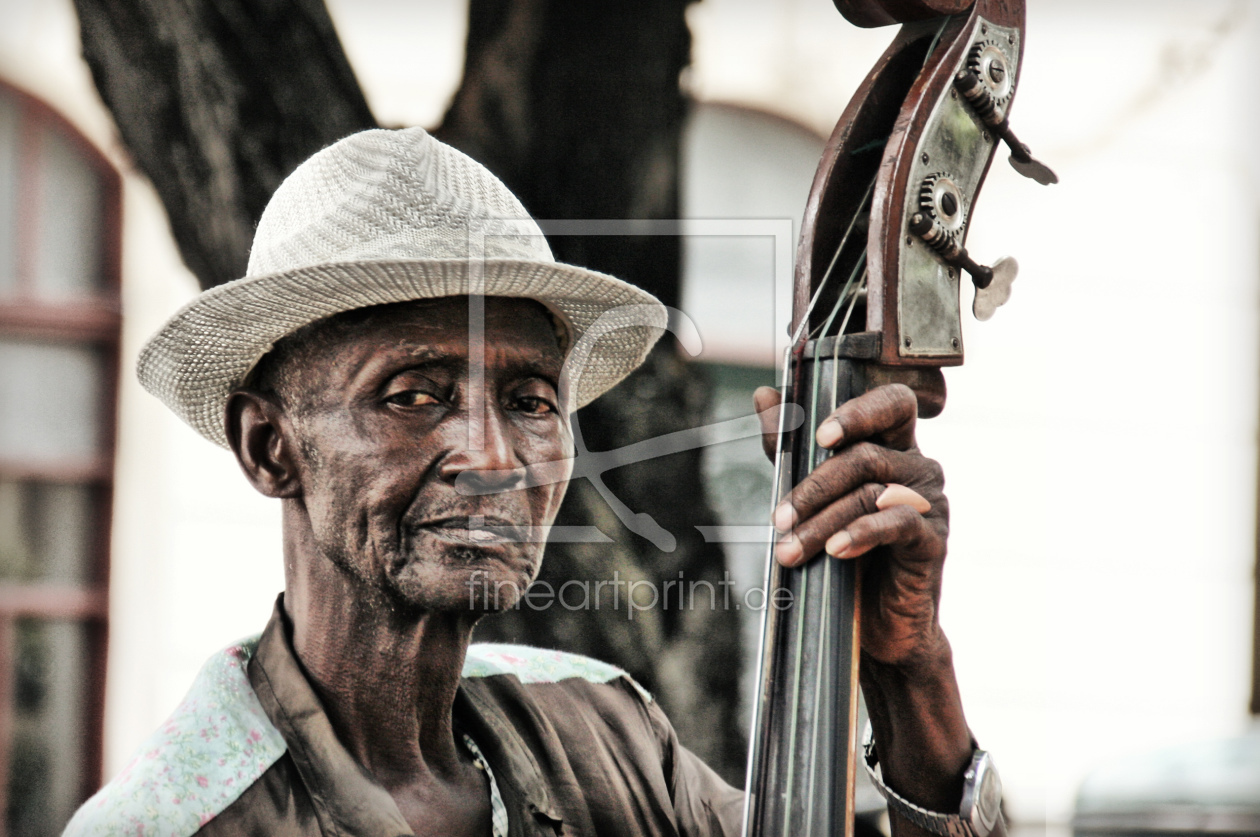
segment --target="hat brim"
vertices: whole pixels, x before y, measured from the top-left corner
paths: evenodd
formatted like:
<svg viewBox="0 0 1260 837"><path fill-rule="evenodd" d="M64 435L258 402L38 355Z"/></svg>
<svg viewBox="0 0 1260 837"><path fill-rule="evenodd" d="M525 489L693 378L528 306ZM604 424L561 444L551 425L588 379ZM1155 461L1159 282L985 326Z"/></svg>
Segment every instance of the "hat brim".
<svg viewBox="0 0 1260 837"><path fill-rule="evenodd" d="M573 406L584 406L625 378L644 359L667 325L667 310L650 294L611 276L583 268L552 262L497 259L475 262L462 260L382 260L320 264L231 282L205 291L174 315L143 347L136 368L141 384L202 435L221 446L228 446L224 425L225 401L276 341L306 325L332 315L364 307L422 299L468 295L475 280L481 295L535 299L560 316L576 344L600 317L621 308L629 314L601 324L599 335L589 346L581 368L571 375ZM481 268L479 277L472 276L474 264Z"/></svg>

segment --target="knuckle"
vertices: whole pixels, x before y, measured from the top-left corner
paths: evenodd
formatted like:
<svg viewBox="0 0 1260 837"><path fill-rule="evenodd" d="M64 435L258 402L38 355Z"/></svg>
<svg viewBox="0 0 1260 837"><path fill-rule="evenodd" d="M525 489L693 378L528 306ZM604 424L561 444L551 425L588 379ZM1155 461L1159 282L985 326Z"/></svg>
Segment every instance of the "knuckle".
<svg viewBox="0 0 1260 837"><path fill-rule="evenodd" d="M867 518L869 528L865 538L870 542L890 545L899 543L909 545L919 540L924 530L925 522L924 517L908 506L896 506L885 510L878 515Z"/></svg>
<svg viewBox="0 0 1260 837"><path fill-rule="evenodd" d="M851 452L855 465L860 474L870 480L874 480L883 470L885 453L884 449L874 443L862 442L852 447Z"/></svg>
<svg viewBox="0 0 1260 837"><path fill-rule="evenodd" d="M917 531L923 522L923 515L910 506L906 505L892 507L889 511L892 515L894 527L900 532L907 533L911 531Z"/></svg>
<svg viewBox="0 0 1260 837"><path fill-rule="evenodd" d="M804 512L816 506L823 492L816 475L812 475L801 482L793 489L790 499L793 506L798 512Z"/></svg>
<svg viewBox="0 0 1260 837"><path fill-rule="evenodd" d="M808 517L827 501L829 490L816 472L800 483L793 489L787 499L796 512L799 518Z"/></svg>
<svg viewBox="0 0 1260 837"><path fill-rule="evenodd" d="M911 415L917 414L917 397L914 391L904 383L892 383L885 388L891 405L900 413Z"/></svg>
<svg viewBox="0 0 1260 837"><path fill-rule="evenodd" d="M878 499L886 489L885 485L878 483L871 482L863 485L857 494L862 513L869 515L878 513L879 509L878 504Z"/></svg>

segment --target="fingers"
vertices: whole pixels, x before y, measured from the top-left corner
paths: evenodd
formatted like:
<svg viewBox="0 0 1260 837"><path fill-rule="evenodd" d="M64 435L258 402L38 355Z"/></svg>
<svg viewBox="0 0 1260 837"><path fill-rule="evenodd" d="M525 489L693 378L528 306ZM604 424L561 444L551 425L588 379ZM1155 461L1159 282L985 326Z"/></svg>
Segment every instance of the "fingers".
<svg viewBox="0 0 1260 837"><path fill-rule="evenodd" d="M786 566L795 566L820 552L828 538L862 516L879 511L877 500L886 487L876 483L870 483L860 487L793 528L791 523L781 528L776 518L776 528L787 533L775 547L777 561Z"/></svg>
<svg viewBox="0 0 1260 837"><path fill-rule="evenodd" d="M914 543L929 533L924 517L908 505L898 505L858 519L845 529L837 533L825 543L826 553L836 558L846 559L855 558L879 546Z"/></svg>
<svg viewBox="0 0 1260 837"><path fill-rule="evenodd" d="M826 448L834 448L843 441L850 444L866 440L873 440L894 450L909 450L915 447L915 432L918 404L914 391L903 384L892 384L878 388L840 405L816 430L817 443ZM754 407L761 421L763 449L769 459L774 460L778 447L779 406L782 398L781 393L772 387L760 387L753 393Z"/></svg>
<svg viewBox="0 0 1260 837"><path fill-rule="evenodd" d="M774 522L779 531L785 531L814 515L838 499L868 483L910 485L918 487L943 485L943 476L937 463L918 454L889 450L864 441L824 461L785 497L774 512Z"/></svg>
<svg viewBox="0 0 1260 837"><path fill-rule="evenodd" d="M901 485L883 485L871 483L860 487L805 521L784 537L776 547L776 559L785 566L795 566L822 550L836 557L856 557L876 545L895 542L899 534L920 534L917 530L909 531L898 528L886 533L879 525L900 524L902 511L886 517L882 513L896 509L908 509L921 523L923 514L931 510L931 504L914 490ZM855 531L862 538L857 547L853 547ZM876 521L876 528L868 533L867 528L871 520Z"/></svg>
<svg viewBox="0 0 1260 837"><path fill-rule="evenodd" d="M806 477L783 500L774 512L774 527L786 536L775 547L776 558L785 566L794 566L824 550L837 556L854 557L880 545L922 539L927 514L937 525L947 518L940 465L920 455L914 442L918 408L915 393L907 386L896 383L873 390L838 407L816 431L818 442L825 447L841 448ZM778 448L777 428L774 423L782 397L775 389L761 388L754 395L754 403L762 418L763 446L772 458Z"/></svg>
<svg viewBox="0 0 1260 837"><path fill-rule="evenodd" d="M816 433L816 440L822 447L833 448L843 441L849 444L866 440L875 440L887 447L897 450L909 450L915 446L915 431L918 408L916 396L912 390L903 384L891 384L870 391L841 405L820 425Z"/></svg>
<svg viewBox="0 0 1260 837"><path fill-rule="evenodd" d="M753 395L754 407L760 419L762 431L762 441L763 449L767 457L773 462L778 449L779 412L777 408L781 403L782 397L780 392L773 387L763 386L756 389Z"/></svg>

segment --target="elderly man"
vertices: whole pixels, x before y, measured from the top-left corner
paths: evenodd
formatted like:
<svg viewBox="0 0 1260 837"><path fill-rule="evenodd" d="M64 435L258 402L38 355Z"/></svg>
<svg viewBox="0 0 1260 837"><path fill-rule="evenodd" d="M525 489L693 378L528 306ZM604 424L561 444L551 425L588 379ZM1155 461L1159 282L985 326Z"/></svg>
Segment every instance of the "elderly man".
<svg viewBox="0 0 1260 837"><path fill-rule="evenodd" d="M571 469L570 412L614 385L641 361L666 324L665 310L650 296L609 276L555 262L541 235L511 193L480 165L417 129L358 133L313 156L279 188L259 224L246 278L204 293L171 319L143 350L138 367L142 383L203 435L231 449L252 486L282 505L285 589L262 636L212 657L182 705L127 768L78 812L68 834L449 835L733 835L741 828L741 797L680 744L656 702L621 671L593 660L537 649L469 644L474 625L491 609L511 607L534 578ZM838 453L776 512L779 560L794 564L822 550L849 560L880 544L890 547L867 576L882 598L862 627L863 679L886 782L899 795L955 825L974 747L962 713L947 644L936 619L947 526L940 470L914 447L915 399L905 388L885 388L843 405L818 431L818 440ZM910 813L893 817L898 832L909 834L934 822ZM758 391L758 409L773 413L777 393Z"/></svg>

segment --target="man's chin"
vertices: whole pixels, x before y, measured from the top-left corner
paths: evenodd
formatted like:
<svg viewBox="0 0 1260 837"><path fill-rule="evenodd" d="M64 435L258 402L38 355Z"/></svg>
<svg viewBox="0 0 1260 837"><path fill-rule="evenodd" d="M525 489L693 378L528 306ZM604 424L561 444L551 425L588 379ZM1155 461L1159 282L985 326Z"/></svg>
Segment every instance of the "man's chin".
<svg viewBox="0 0 1260 837"><path fill-rule="evenodd" d="M538 564L531 556L515 553L503 554L502 550L467 549L439 563L409 563L390 580L393 592L405 605L428 611L458 612L484 614L509 610L516 606L536 576Z"/></svg>

